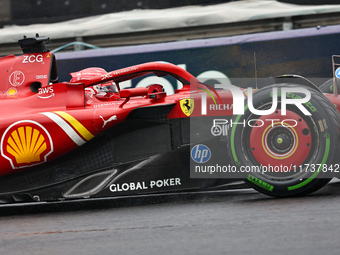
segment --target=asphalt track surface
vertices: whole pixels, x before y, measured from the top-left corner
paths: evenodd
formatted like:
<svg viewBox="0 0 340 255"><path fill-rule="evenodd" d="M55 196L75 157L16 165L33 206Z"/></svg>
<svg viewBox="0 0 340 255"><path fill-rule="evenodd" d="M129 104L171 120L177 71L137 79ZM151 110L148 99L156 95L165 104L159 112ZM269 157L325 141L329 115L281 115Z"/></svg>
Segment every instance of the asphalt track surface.
<svg viewBox="0 0 340 255"><path fill-rule="evenodd" d="M12 255L35 254L133 254L137 255L152 254L304 254L339 254L340 246L339 237L340 220L338 215L340 211L340 182L333 182L323 189L307 197L283 199L274 199L258 193L250 189L208 193L192 195L186 194L147 198L129 198L66 203L46 204L19 206L0 206L0 254Z"/></svg>

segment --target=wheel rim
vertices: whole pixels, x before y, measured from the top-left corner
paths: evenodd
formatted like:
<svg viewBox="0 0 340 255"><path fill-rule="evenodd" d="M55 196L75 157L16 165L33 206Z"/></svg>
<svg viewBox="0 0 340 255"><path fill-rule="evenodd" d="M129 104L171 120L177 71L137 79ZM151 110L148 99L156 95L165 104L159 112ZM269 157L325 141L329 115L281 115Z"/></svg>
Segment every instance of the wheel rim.
<svg viewBox="0 0 340 255"><path fill-rule="evenodd" d="M290 172L300 165L304 163L310 154L311 148L313 147L312 140L312 133L306 121L293 111L288 110L285 116L281 116L281 110L277 110L276 112L270 115L262 116L257 119L250 131L249 142L251 155L257 162L263 166L266 166L269 172Z"/></svg>

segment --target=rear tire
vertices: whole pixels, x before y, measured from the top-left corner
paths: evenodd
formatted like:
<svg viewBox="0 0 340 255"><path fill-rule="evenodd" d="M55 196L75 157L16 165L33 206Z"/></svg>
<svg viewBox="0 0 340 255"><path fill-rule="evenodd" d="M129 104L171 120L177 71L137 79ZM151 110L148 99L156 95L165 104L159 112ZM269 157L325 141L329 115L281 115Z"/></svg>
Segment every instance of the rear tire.
<svg viewBox="0 0 340 255"><path fill-rule="evenodd" d="M246 107L244 115L237 115L232 118L233 123L248 123L244 125L233 125L229 130L228 148L232 161L240 170L242 166L252 167L257 171L246 172L245 182L255 189L267 195L278 197L300 196L314 192L328 183L334 175L333 170L339 171L339 160L336 154L340 139L340 118L339 114L330 101L322 94L311 88L303 87L312 93L310 101L304 105L311 115L305 115L294 105L287 105L287 115L281 115L280 104L281 98L279 97L277 110L272 114L264 116L255 115ZM296 87L296 85L288 84L281 84L267 87L256 92L253 96L253 104L256 109L270 109L272 102L271 92L274 86L278 88L287 87ZM287 97L297 98L306 96L298 93L290 93Z"/></svg>
<svg viewBox="0 0 340 255"><path fill-rule="evenodd" d="M319 89L324 93L333 93L333 79L330 79L328 80L322 84L320 85Z"/></svg>

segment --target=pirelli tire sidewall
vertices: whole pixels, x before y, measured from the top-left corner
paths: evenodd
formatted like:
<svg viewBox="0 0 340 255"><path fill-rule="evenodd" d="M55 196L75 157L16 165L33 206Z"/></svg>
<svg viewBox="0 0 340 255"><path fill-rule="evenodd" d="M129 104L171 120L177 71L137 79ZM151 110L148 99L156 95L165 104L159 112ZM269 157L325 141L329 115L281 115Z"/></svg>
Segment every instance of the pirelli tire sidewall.
<svg viewBox="0 0 340 255"><path fill-rule="evenodd" d="M300 111L293 108L291 110L306 119L309 123L308 127L313 131L313 140L312 147L306 162L303 164L323 164L328 167L335 166L340 163L336 154L338 145L340 141L340 134L339 130L340 122L339 114L330 101L322 94L307 87L303 87L310 91L311 97L309 106L314 108L306 107L312 115L307 117L303 115ZM278 197L296 196L305 195L315 191L327 184L335 174L331 172L319 169L319 171L313 171L305 170L296 178L288 178L284 180L275 180L275 178L268 178L260 172L243 173L242 175L246 183L255 189L265 194ZM233 125L229 131L228 148L232 162L236 167L245 166L261 165L253 160L251 150L249 147L249 135L251 127L240 125ZM269 86L254 93L253 98L253 104L255 109L260 109L263 105L272 103L272 88L277 87L279 91L281 87L295 87L298 85L284 84ZM241 123L250 119L258 117L252 114L246 106L244 115L234 115L232 121L235 123ZM278 108L281 101L279 96Z"/></svg>
<svg viewBox="0 0 340 255"><path fill-rule="evenodd" d="M321 85L320 85L319 89L324 93L333 93L333 79L334 78L330 79L325 82ZM339 87L338 90L339 92Z"/></svg>

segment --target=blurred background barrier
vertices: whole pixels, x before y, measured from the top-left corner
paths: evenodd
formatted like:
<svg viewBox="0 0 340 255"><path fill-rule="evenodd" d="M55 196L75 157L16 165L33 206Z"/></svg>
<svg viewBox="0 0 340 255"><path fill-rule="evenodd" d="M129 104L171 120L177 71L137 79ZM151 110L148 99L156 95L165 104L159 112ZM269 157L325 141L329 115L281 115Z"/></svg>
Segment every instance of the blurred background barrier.
<svg viewBox="0 0 340 255"><path fill-rule="evenodd" d="M206 39L140 45L109 48L68 53L56 53L59 70L59 76L62 81L70 79L69 73L91 66L102 67L108 71L146 62L153 61L164 61L173 63L182 67L194 75L214 84L217 78L230 78L234 84L242 86L255 86L255 77L264 78L285 74L298 74L312 79L315 83L320 84L332 76L332 55L340 54L339 44L340 40L340 25L263 33ZM131 84L125 84L125 86L136 86L141 80L137 79ZM274 81L261 79L263 86ZM156 77L155 83L160 83L166 78ZM174 88L177 88L177 82L168 80Z"/></svg>
<svg viewBox="0 0 340 255"><path fill-rule="evenodd" d="M103 14L120 12L138 9L162 9L194 5L208 5L219 4L229 2L236 2L241 0L183 0L179 1L169 0L131 0L119 1L97 0L13 0L0 0L0 26L11 24L22 25L41 23L51 23L90 16ZM339 4L339 0L278 0L281 2L302 5L316 5Z"/></svg>

